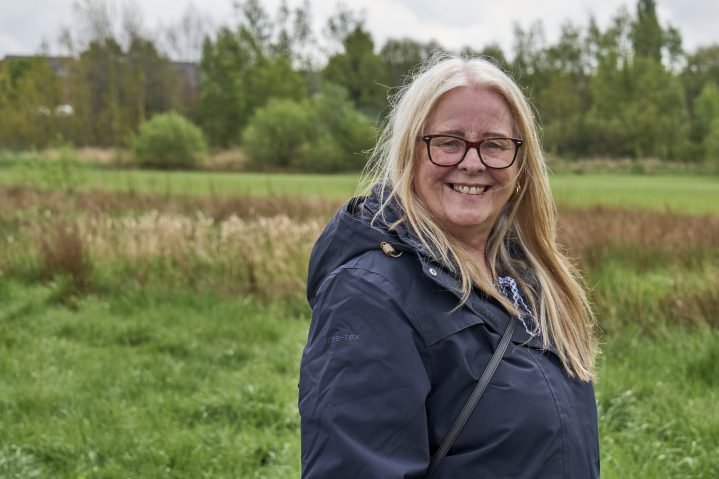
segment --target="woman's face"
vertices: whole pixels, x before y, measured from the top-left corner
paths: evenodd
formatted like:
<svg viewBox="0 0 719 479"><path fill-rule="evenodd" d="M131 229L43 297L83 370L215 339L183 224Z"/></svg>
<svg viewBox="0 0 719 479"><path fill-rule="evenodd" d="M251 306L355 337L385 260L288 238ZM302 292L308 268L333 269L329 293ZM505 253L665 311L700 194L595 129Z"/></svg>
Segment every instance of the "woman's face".
<svg viewBox="0 0 719 479"><path fill-rule="evenodd" d="M471 247L484 246L491 230L501 210L514 191L518 168L518 160L509 168L499 170L486 167L480 160L477 150L473 148L469 150L461 163L450 167L438 166L429 161L426 144L420 140L418 147L413 183L415 191L423 205L447 231ZM501 95L489 88L459 87L444 94L438 101L427 121L423 135L447 134L473 141L494 137L517 138L513 128L514 122L507 103Z"/></svg>

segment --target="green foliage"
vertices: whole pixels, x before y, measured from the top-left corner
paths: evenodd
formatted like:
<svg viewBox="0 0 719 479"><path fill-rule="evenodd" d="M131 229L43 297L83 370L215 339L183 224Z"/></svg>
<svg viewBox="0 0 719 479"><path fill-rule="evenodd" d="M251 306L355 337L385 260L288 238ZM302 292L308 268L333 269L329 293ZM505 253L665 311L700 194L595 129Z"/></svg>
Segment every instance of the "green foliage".
<svg viewBox="0 0 719 479"><path fill-rule="evenodd" d="M368 118L353 107L346 90L336 85L326 84L319 97L315 99L313 107L320 131L324 136L319 138L307 158L311 163L302 166L315 171L332 171L351 170L358 171L364 167L366 159L363 153L374 145L375 132L372 123Z"/></svg>
<svg viewBox="0 0 719 479"><path fill-rule="evenodd" d="M300 304L220 297L209 294L169 294L119 286L113 294L77 299L73 307L53 301L58 285L24 284L3 279L0 283L2 337L0 350L9 361L3 361L0 372L12 387L5 387L0 403L0 477L77 479L83 477L123 478L128 477L243 477L285 479L295 478L299 469L299 420L296 405L298 367L308 319L307 309Z"/></svg>
<svg viewBox="0 0 719 479"><path fill-rule="evenodd" d="M68 138L78 145L116 146L123 144L128 135L142 122L154 114L171 109L174 105L178 94L175 72L167 59L160 54L152 42L138 37L134 37L125 51L116 40L109 38L101 42L92 42L71 65L69 72L68 87L74 110L72 118L73 125Z"/></svg>
<svg viewBox="0 0 719 479"><path fill-rule="evenodd" d="M630 156L637 157L653 156L663 158L682 158L686 142L689 121L683 92L679 81L668 72L661 64L649 59L641 57L635 59L629 71L630 91L634 100L621 109L626 118L627 136L627 143L630 147Z"/></svg>
<svg viewBox="0 0 719 479"><path fill-rule="evenodd" d="M632 27L632 39L634 51L636 56L652 60L655 62L661 62L661 52L664 45L664 38L663 30L658 20L655 0L638 0L637 5L637 15Z"/></svg>
<svg viewBox="0 0 719 479"><path fill-rule="evenodd" d="M370 121L353 107L342 88L328 84L314 101L271 100L266 106L258 110L243 134L243 144L255 167L263 169L295 169L305 171L330 172L362 169L365 158L360 154L373 144L373 133Z"/></svg>
<svg viewBox="0 0 719 479"><path fill-rule="evenodd" d="M203 78L200 87L200 117L202 125L212 143L225 146L235 143L257 108L264 106L270 98L288 98L298 100L304 98L307 93L306 83L302 74L293 68L291 54L295 52L300 55L297 42L307 38L305 11L301 8L294 10L294 30L286 26L289 13L285 12L284 17L276 25L256 0L249 0L238 4L241 17L239 28L235 31L224 26L218 33L215 40L205 39L200 69ZM275 35L275 26L281 30Z"/></svg>
<svg viewBox="0 0 719 479"><path fill-rule="evenodd" d="M388 39L381 50L380 55L385 65L388 86L399 86L405 83L410 72L433 55L444 50L440 44L434 40L424 43L408 38L400 39ZM500 59L504 60L503 54Z"/></svg>
<svg viewBox="0 0 719 479"><path fill-rule="evenodd" d="M131 144L137 163L144 167L167 169L172 168L192 168L197 166L205 154L207 147L201 130L179 114L174 112L158 114L150 120L140 125L138 134L131 139Z"/></svg>
<svg viewBox="0 0 719 479"><path fill-rule="evenodd" d="M276 168L288 168L295 165L299 158L306 154L317 133L313 115L306 102L301 102L285 99L271 99L266 106L257 110L250 123L243 133L242 142L246 151L255 167Z"/></svg>
<svg viewBox="0 0 719 479"><path fill-rule="evenodd" d="M323 73L324 79L343 87L348 91L349 97L358 109L375 117L386 104L387 90L378 81L386 77L385 64L380 56L374 53L374 43L370 34L359 23L342 38L343 52L330 57Z"/></svg>
<svg viewBox="0 0 719 479"><path fill-rule="evenodd" d="M146 119L160 112L178 110L201 126L212 146L236 146L256 111L275 97L300 103L307 101L314 113L321 108L313 98L334 84L343 87L355 108L372 119L386 115L388 90L403 84L414 67L444 48L434 40L389 39L379 49L366 26L365 16L342 3L325 28L334 45L325 66L320 69L308 4L293 8L282 2L272 15L259 0L235 1L236 22L205 37L198 75L178 75L193 71L188 64L174 64L158 50L157 42L129 29L121 42L106 24L73 58L8 59L0 65L0 147L12 149L45 148L61 137L76 145L119 146ZM712 140L706 138L715 114L715 84L719 75L719 45L706 45L684 53L680 31L658 20L656 0L636 0L633 7L621 6L605 28L590 17L587 28L568 22L562 25L558 41L548 42L541 22L514 26L514 56L510 59L493 43L478 49L466 47L455 53L465 56L489 55L517 80L536 107L541 124L545 150L570 158L659 158L664 160L700 162ZM364 149L364 141L355 141L339 127L332 131L322 130L298 153L293 153L293 165L284 167L328 171L351 168L346 152ZM90 25L103 14L84 7ZM306 123L298 114L287 122ZM72 104L71 114L58 106Z"/></svg>
<svg viewBox="0 0 719 479"><path fill-rule="evenodd" d="M680 75L681 80L686 93L689 104L693 104L696 98L702 91L706 84L713 82L716 83L719 78L719 43L707 46L699 47L692 53L687 55L686 61L686 65Z"/></svg>
<svg viewBox="0 0 719 479"><path fill-rule="evenodd" d="M58 191L64 194L71 194L87 186L89 167L78 159L76 150L69 144L65 143L60 145L55 151L52 157L47 154L41 154L35 151L10 155L6 157L12 167L12 171L4 174L17 177L17 184L21 184L31 188L46 191Z"/></svg>
<svg viewBox="0 0 719 479"><path fill-rule="evenodd" d="M699 95L694 101L693 105L694 115L693 127L692 131L694 139L700 142L706 137L710 130L712 123L719 118L719 88L715 82L708 82L704 87Z"/></svg>
<svg viewBox="0 0 719 479"><path fill-rule="evenodd" d="M2 123L0 130L0 148L18 149L31 147L40 148L49 145L66 126L67 119L56 111L57 106L61 104L61 82L43 57L33 57L28 59L6 60L0 69L0 116Z"/></svg>
<svg viewBox="0 0 719 479"><path fill-rule="evenodd" d="M705 159L707 164L712 172L719 174L719 116L712 121L709 127L709 130L704 138L703 145L705 153Z"/></svg>

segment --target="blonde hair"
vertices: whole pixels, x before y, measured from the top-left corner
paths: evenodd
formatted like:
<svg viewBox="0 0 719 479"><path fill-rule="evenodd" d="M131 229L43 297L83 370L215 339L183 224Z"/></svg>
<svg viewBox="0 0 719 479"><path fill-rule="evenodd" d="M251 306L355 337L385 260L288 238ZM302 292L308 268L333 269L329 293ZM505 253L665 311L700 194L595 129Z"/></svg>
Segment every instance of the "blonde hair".
<svg viewBox="0 0 719 479"><path fill-rule="evenodd" d="M495 276L498 271L513 276L524 292L537 319L545 347L554 346L568 374L588 382L595 378L595 361L597 346L594 330L594 318L579 274L556 244L556 209L551 195L546 167L534 117L530 104L514 81L495 65L481 58L465 59L441 55L433 58L394 95L386 124L372 153L361 183L366 189L379 182L390 186L382 191L380 217L391 200L396 199L405 214L394 226L406 220L426 249L431 252L442 265L461 280L462 305L476 286L499 301L514 315L518 312L496 289L494 281L472 255L468 247L446 231L418 200L413 184L418 141L427 120L439 98L450 90L464 86L489 88L503 96L511 111L517 132L524 142L517 159L519 166L517 177L520 186L503 208L489 236L485 250L486 260Z"/></svg>

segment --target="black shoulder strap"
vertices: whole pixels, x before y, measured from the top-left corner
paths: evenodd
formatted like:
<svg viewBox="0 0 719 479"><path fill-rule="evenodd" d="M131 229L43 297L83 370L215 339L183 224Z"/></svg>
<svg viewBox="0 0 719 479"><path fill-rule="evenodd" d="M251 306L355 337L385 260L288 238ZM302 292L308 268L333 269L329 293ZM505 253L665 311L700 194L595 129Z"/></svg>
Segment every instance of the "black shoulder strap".
<svg viewBox="0 0 719 479"><path fill-rule="evenodd" d="M439 448L432 457L429 467L422 479L428 479L434 474L442 462L472 413L495 372L508 346L516 321L513 316L509 321L498 346L474 389Z"/></svg>

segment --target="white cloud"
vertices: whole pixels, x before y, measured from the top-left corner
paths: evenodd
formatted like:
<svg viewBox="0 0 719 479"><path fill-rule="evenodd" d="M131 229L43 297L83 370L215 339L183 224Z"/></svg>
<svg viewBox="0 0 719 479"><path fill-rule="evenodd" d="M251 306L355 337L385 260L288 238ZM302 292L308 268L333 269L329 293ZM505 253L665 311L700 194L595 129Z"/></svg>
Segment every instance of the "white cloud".
<svg viewBox="0 0 719 479"><path fill-rule="evenodd" d="M561 24L568 19L582 26L586 25L590 15L594 16L601 27L605 27L622 4L634 13L636 0L542 0L508 0L500 1L458 0L355 0L346 2L353 10L366 10L367 26L373 35L378 49L388 38L409 37L424 41L434 38L448 48L456 49L467 44L478 49L490 42L499 43L507 52L512 46L512 26L515 21L525 28L534 21L542 19L548 42L556 41ZM73 0L0 0L0 58L6 54L26 54L36 52L44 37L52 45L56 45L61 26L71 26L73 21ZM657 0L658 14L663 25L671 24L679 28L686 48L692 50L698 46L719 42L719 30L715 24L719 14L719 2L703 0ZM191 2L190 0L138 0L134 3L140 7L146 28L154 32L159 26L167 26L177 21ZM216 25L234 23L232 0L193 0L197 9L212 19ZM319 39L324 40L321 33L328 17L336 11L336 0L311 0L313 27ZM281 0L263 0L262 5L271 13L275 13ZM291 8L301 5L304 0L287 0Z"/></svg>

